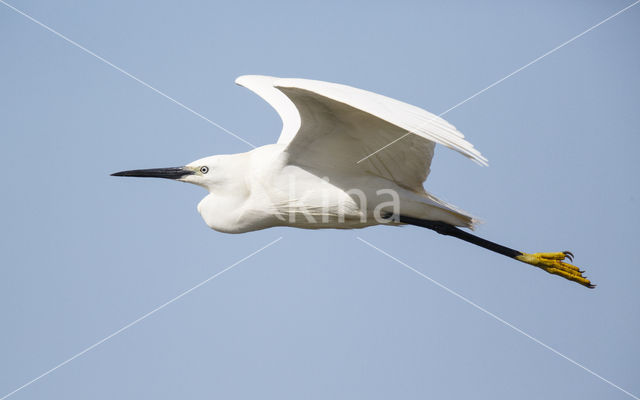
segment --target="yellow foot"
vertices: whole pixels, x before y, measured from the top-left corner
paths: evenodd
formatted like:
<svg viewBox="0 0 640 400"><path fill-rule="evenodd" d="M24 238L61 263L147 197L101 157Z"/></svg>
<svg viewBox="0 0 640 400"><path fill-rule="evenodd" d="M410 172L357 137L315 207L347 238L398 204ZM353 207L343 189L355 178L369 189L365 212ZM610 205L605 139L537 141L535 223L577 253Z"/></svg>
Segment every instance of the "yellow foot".
<svg viewBox="0 0 640 400"><path fill-rule="evenodd" d="M517 260L540 268L549 273L561 276L567 279L578 283L589 288L596 288L587 278L582 275L583 272L577 267L571 264L562 261L567 258L571 261L573 261L573 254L568 251L564 252L542 253L535 253L531 254L525 253L516 257Z"/></svg>

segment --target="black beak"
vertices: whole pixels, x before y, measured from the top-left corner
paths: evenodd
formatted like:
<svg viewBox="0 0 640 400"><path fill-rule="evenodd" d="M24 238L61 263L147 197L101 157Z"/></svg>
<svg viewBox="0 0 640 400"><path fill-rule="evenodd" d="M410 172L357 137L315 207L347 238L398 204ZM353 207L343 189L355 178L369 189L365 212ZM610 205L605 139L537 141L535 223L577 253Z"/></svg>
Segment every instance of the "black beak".
<svg viewBox="0 0 640 400"><path fill-rule="evenodd" d="M110 175L113 176L141 177L167 178L168 179L178 179L188 175L196 174L194 171L185 167L172 167L170 168L164 168L144 169L132 170L117 172Z"/></svg>

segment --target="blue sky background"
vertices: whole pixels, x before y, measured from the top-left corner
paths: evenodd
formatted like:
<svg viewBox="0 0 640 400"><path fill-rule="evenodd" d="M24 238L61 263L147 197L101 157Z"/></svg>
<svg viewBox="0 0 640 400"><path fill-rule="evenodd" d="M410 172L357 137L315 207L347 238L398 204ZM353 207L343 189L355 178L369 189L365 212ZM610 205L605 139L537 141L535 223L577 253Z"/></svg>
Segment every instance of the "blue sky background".
<svg viewBox="0 0 640 400"><path fill-rule="evenodd" d="M305 399L541 398L622 399L630 397L356 240L362 237L636 395L640 395L640 332L638 239L640 188L638 172L640 81L640 5L632 9L446 115L491 162L484 169L439 146L426 189L484 219L479 235L527 251L572 250L598 288L593 291L457 240L415 227L380 227L357 231L308 231L280 228L240 235L226 235L208 229L194 207L205 194L199 187L165 181L110 178L109 173L125 169L180 165L210 154L244 152L249 147L0 4L0 100L2 176L0 262L0 397L282 235L278 243L12 396L17 399L57 398L76 399L148 398ZM631 3L627 1L515 2L257 2L18 1L14 5L256 145L272 143L280 131L279 117L259 98L232 82L238 75L252 73L335 81L381 93L439 113Z"/></svg>

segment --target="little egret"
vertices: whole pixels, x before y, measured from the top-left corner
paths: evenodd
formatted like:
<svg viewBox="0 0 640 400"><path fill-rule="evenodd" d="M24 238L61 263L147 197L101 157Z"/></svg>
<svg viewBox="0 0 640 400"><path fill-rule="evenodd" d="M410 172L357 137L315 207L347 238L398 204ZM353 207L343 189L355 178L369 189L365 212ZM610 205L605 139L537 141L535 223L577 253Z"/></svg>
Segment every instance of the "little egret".
<svg viewBox="0 0 640 400"><path fill-rule="evenodd" d="M282 118L283 127L277 143L259 147L245 153L205 157L182 167L130 170L111 174L117 176L168 178L203 186L209 193L198 205L198 210L207 225L218 232L241 233L277 226L286 226L311 229L330 228L361 228L378 224L399 225L409 224L428 228L440 234L452 236L531 265L590 288L594 287L579 268L563 261L573 259L572 252L525 253L485 240L459 228L472 228L476 220L469 214L439 199L425 190L423 184L428 175L436 143L457 151L481 165L487 165L487 161L464 137L455 127L443 119L420 108L374 93L339 84L303 79L289 79L253 75L239 77L235 82L253 91L271 105Z"/></svg>

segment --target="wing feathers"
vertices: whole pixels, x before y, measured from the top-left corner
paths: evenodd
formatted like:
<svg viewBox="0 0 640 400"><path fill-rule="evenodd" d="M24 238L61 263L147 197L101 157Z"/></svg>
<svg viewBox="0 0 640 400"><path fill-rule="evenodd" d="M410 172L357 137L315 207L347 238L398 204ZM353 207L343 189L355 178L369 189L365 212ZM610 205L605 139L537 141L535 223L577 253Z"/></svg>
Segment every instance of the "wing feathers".
<svg viewBox="0 0 640 400"><path fill-rule="evenodd" d="M276 87L287 88L297 88L309 91L363 111L428 140L438 143L457 151L481 165L487 165L487 159L466 140L463 135L452 125L443 119L427 111L403 102L371 92L339 84L303 79L283 79L274 79L272 84ZM391 146L401 145L400 142Z"/></svg>
<svg viewBox="0 0 640 400"><path fill-rule="evenodd" d="M423 191L422 183L428 176L435 142L457 151L481 165L487 165L487 159L476 150L453 125L438 116L406 103L378 94L344 85L313 80L281 78L266 76L248 75L237 78L236 83L253 91L270 104L279 114L283 122L283 129L277 143L287 145L292 162L322 169L339 167L342 171L365 171L392 181L417 192ZM366 162L359 163L364 157Z"/></svg>
<svg viewBox="0 0 640 400"><path fill-rule="evenodd" d="M283 128L277 143L287 144L293 139L300 127L301 123L299 112L295 106L288 97L274 86L274 82L280 78L268 76L252 75L245 75L237 78L235 83L248 89L254 92L274 108L279 115L283 123Z"/></svg>

